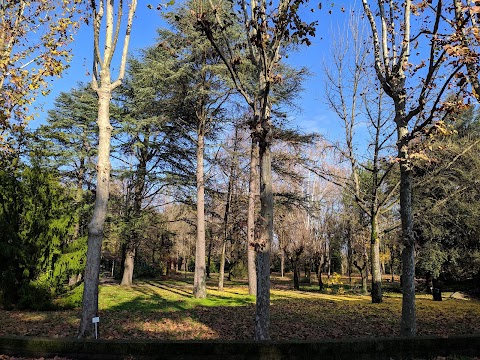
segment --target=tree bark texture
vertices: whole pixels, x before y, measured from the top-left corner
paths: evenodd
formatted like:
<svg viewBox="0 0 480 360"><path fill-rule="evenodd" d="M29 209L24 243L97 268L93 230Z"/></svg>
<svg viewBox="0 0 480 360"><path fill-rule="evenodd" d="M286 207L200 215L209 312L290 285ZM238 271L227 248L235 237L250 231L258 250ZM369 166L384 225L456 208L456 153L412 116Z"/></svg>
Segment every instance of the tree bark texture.
<svg viewBox="0 0 480 360"><path fill-rule="evenodd" d="M294 259L292 262L292 264L294 275L293 282L294 280L294 288L295 290L299 290L300 288L299 282L300 274L300 268L298 259Z"/></svg>
<svg viewBox="0 0 480 360"><path fill-rule="evenodd" d="M382 281L380 265L380 240L378 234L378 225L377 214L373 211L371 218L371 248L370 246L371 254L371 262L372 284L372 291L371 293L372 303L380 303L383 301L382 292Z"/></svg>
<svg viewBox="0 0 480 360"><path fill-rule="evenodd" d="M219 276L218 289L219 291L223 291L224 287L224 283L225 265L226 245L226 241L225 239L222 243L222 247L221 254L220 263Z"/></svg>
<svg viewBox="0 0 480 360"><path fill-rule="evenodd" d="M209 240L208 252L206 266L206 274L207 278L210 278L211 268L210 266L211 264L212 248L213 236L210 236Z"/></svg>
<svg viewBox="0 0 480 360"><path fill-rule="evenodd" d="M121 23L123 2L118 2L118 7L116 13L118 17L114 23L114 2L100 0L97 7L97 1L91 1L93 15L94 59L92 87L98 94L98 114L97 121L99 132L96 196L92 219L88 226L88 243L83 298L82 313L78 337L95 337L95 328L92 322L92 318L98 315L98 290L102 243L103 237L103 229L108 207L110 175L111 168L110 161L110 143L112 129L109 110L112 91L121 84L124 77L129 43L134 14L136 10L137 0L132 0L129 6L128 15L118 78L112 83L110 67L117 43ZM105 30L104 49L102 57L100 53L100 30ZM102 20L105 15L105 24L102 28Z"/></svg>
<svg viewBox="0 0 480 360"><path fill-rule="evenodd" d="M285 252L282 248L281 250L280 259L280 271L282 279L284 277L285 261Z"/></svg>
<svg viewBox="0 0 480 360"><path fill-rule="evenodd" d="M109 120L109 111L111 96L111 92L110 88L100 88L98 92L99 100L98 117L97 122L99 130L98 160L97 167L97 179L96 196L93 214L92 218L88 226L88 241L87 256L85 272L81 322L78 337L95 337L95 329L92 323L92 318L98 316L98 290L103 232L104 224L107 213L109 195L110 173L111 169L110 160L110 143L112 127Z"/></svg>
<svg viewBox="0 0 480 360"><path fill-rule="evenodd" d="M133 278L135 262L136 250L138 247L142 236L141 231L138 227L137 222L141 215L142 209L142 203L144 198L144 194L147 172L147 167L149 147L148 140L145 140L143 146L139 152L139 162L136 170L134 176L133 212L132 214L134 222L133 225L134 227L131 232L132 236L127 239L125 259L125 264L123 270L121 285L130 286L133 284ZM149 139L147 135L145 139Z"/></svg>
<svg viewBox="0 0 480 360"><path fill-rule="evenodd" d="M135 247L131 244L126 246L125 256L122 279L120 285L125 286L131 286L133 283L133 276L135 257Z"/></svg>
<svg viewBox="0 0 480 360"><path fill-rule="evenodd" d="M198 132L197 155L197 168L196 172L197 188L197 234L195 258L194 286L193 291L195 298L206 298L206 260L205 258L206 254L205 231L205 220L204 171L203 165L204 159L204 130L202 124Z"/></svg>
<svg viewBox="0 0 480 360"><path fill-rule="evenodd" d="M412 187L412 175L411 166L408 160L408 142L405 140L408 134L408 129L406 125L397 126L398 142L398 156L400 163L400 211L402 231L402 242L404 247L402 253L402 291L403 295L402 306L401 336L416 336L416 319L415 296L415 242L413 232Z"/></svg>
<svg viewBox="0 0 480 360"><path fill-rule="evenodd" d="M270 258L271 242L273 238L273 201L272 182L271 159L271 146L272 132L270 116L270 106L268 103L261 106L265 111L262 116L259 123L261 127L259 141L260 169L260 197L261 205L259 221L259 241L257 245L257 291L255 321L255 340L270 340L269 330L270 320Z"/></svg>
<svg viewBox="0 0 480 360"><path fill-rule="evenodd" d="M322 267L320 266L319 265L316 272L317 274L317 278L319 287L319 291L323 291L324 286L322 278Z"/></svg>
<svg viewBox="0 0 480 360"><path fill-rule="evenodd" d="M257 191L259 152L258 143L254 134L252 135L250 166L249 190L248 199L247 232L248 245L247 248L247 258L248 278L249 294L255 296L257 292L256 265L255 262L256 258L255 247L255 200L258 189Z"/></svg>

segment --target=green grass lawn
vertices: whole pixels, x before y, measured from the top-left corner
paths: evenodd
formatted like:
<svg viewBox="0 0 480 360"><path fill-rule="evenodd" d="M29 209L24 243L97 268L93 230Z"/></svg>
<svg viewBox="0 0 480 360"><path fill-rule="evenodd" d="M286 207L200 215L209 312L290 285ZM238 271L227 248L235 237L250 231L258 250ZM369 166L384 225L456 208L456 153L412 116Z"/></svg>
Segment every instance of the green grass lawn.
<svg viewBox="0 0 480 360"><path fill-rule="evenodd" d="M101 334L102 338L115 339L249 339L253 337L255 307L255 298L249 295L246 283L242 281L232 282L227 281L224 291L217 291L215 278L208 282L208 298L196 300L192 295L191 277L185 278L181 275L170 279L136 281L133 287L122 287L113 283L106 283L100 286L99 304L101 321ZM308 340L361 337L398 336L401 310L401 297L394 293L387 293L383 304L371 304L369 296L350 294L347 285L342 291L337 284L330 284L326 291L320 294L314 286L304 286L301 291L291 291L291 280L274 277L272 281L271 302L271 338L278 340L290 340L297 339ZM480 302L476 300L461 300L445 298L443 302L435 302L429 297L420 294L417 298L418 335L444 335L480 333ZM4 326L0 327L0 335L23 335L57 337L74 337L79 323L80 309L44 312L0 311ZM81 287L59 302L65 306L79 303L81 296Z"/></svg>

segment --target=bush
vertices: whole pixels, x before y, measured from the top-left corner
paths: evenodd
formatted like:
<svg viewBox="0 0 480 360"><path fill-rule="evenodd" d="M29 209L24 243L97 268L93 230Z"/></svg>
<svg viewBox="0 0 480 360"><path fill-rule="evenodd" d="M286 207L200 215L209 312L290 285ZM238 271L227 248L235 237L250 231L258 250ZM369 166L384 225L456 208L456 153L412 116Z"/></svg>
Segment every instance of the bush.
<svg viewBox="0 0 480 360"><path fill-rule="evenodd" d="M54 310L55 308L52 301L53 300L52 293L47 283L42 281L32 281L28 283L23 284L18 291L19 299L17 303L17 308L21 310L25 310L26 309L39 311L50 310Z"/></svg>
<svg viewBox="0 0 480 360"><path fill-rule="evenodd" d="M229 271L230 274L235 278L244 278L246 277L248 273L248 269L245 263L241 261L237 262L236 262Z"/></svg>
<svg viewBox="0 0 480 360"><path fill-rule="evenodd" d="M82 306L82 302L84 285L82 282L82 284L74 288L66 293L62 296L55 300L55 305L57 308L66 309L64 310L71 309L79 308Z"/></svg>
<svg viewBox="0 0 480 360"><path fill-rule="evenodd" d="M219 267L219 263L218 262L218 266L217 268L217 264L213 258L210 259L209 269L210 273L217 273L219 272L218 267Z"/></svg>
<svg viewBox="0 0 480 360"><path fill-rule="evenodd" d="M150 264L142 262L140 262L135 266L134 271L134 277L137 278L153 278L160 277L165 271L165 265L162 263L150 265Z"/></svg>

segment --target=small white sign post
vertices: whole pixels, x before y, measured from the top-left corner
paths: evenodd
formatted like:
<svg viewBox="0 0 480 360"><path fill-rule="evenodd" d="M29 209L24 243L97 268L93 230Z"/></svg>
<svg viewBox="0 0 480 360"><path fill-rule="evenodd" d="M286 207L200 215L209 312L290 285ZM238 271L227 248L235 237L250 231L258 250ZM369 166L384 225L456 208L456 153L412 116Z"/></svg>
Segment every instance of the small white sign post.
<svg viewBox="0 0 480 360"><path fill-rule="evenodd" d="M93 325L94 323L95 331L95 339L98 339L98 326L97 324L99 323L100 319L98 316L97 317L93 317L92 320Z"/></svg>

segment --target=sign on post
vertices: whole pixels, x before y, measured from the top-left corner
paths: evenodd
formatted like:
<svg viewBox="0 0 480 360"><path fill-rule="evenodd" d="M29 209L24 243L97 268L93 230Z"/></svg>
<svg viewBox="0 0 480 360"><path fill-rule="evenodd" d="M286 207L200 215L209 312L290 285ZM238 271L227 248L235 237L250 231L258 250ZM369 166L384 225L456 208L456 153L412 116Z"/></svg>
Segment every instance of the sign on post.
<svg viewBox="0 0 480 360"><path fill-rule="evenodd" d="M98 339L98 326L97 324L99 323L100 319L98 316L97 317L93 317L92 320L93 325L94 323L95 331L95 339Z"/></svg>

